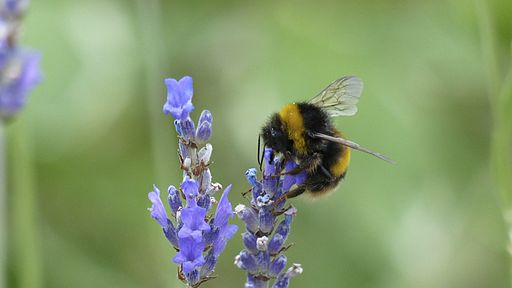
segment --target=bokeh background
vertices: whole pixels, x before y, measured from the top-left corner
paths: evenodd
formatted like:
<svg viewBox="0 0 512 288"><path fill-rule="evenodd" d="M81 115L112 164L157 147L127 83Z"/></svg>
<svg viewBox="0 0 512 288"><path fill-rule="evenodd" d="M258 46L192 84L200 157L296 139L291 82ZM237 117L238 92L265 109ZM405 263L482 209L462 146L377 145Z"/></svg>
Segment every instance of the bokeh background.
<svg viewBox="0 0 512 288"><path fill-rule="evenodd" d="M215 180L226 185L233 182L231 199L234 204L247 202L240 194L249 188L243 171L256 166L257 132L269 115L287 102L307 100L341 75L357 75L366 81L357 116L336 119L337 126L351 139L394 158L399 164L391 165L360 153L354 153L347 179L337 191L325 199L313 200L303 197L292 201L299 211L289 241L295 244L287 253L288 260L303 264L304 274L292 280L292 287L505 287L509 281L505 229L489 162L491 114L480 18L490 14L496 30L496 48L501 70L506 66L512 34L512 2L505 0L484 2L460 0L314 1L213 1L97 0L85 1L49 0L33 2L22 28L22 42L42 50L44 82L33 91L26 109L10 129L19 141L12 144L25 155L18 170L27 178L19 181L34 191L33 206L37 226L27 232L30 266L39 270L40 287L181 287L175 280L176 265L170 261L173 253L157 224L149 216L147 194L154 183L163 188L180 182L176 151L176 137L171 118L161 112L166 93L163 78L190 75L194 78L194 120L203 108L211 110L214 116L212 172ZM220 276L204 287L242 287L246 275L232 264L235 256L242 248L239 232L228 245L215 272ZM10 287L21 287L24 280L14 260L10 269Z"/></svg>

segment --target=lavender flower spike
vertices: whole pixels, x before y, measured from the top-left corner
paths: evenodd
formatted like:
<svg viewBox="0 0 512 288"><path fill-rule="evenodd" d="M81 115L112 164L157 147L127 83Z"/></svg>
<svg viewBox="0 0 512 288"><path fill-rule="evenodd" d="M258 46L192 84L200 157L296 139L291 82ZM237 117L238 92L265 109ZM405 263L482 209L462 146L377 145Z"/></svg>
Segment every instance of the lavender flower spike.
<svg viewBox="0 0 512 288"><path fill-rule="evenodd" d="M151 215L161 226L166 237L178 252L171 260L179 266L178 278L182 280L188 287L197 287L211 278L218 258L224 249L228 241L236 233L238 226L229 223L229 218L233 218L234 213L228 198L231 184L225 189L218 202L213 198L214 194L223 187L218 183L213 183L209 164L213 149L212 144L206 143L211 135L212 114L205 109L202 113L197 127L188 114L194 110L191 100L193 92L191 77L187 76L178 81L174 79L165 79L168 90L167 100L164 106L164 113L173 115L175 119L174 124L179 137L179 166L183 171L183 179L179 189L172 185L168 189L168 201L171 211L169 219L160 197L160 192L156 187L148 196L152 203ZM213 210L216 202L218 206Z"/></svg>
<svg viewBox="0 0 512 288"><path fill-rule="evenodd" d="M30 49L18 46L17 37L22 15L27 7L28 1L19 1L7 0L0 3L0 103L0 120L7 120L15 116L25 105L29 92L41 81L41 74L39 68L40 54Z"/></svg>
<svg viewBox="0 0 512 288"><path fill-rule="evenodd" d="M283 272L288 259L283 254L289 246L285 246L285 242L289 234L291 223L297 211L292 205L285 208L285 199L279 198L296 185L300 185L305 179L304 173L293 175L285 174L281 176L283 171L293 170L298 165L290 161L286 162L277 157L271 149L267 148L264 153L265 167L262 180L256 180L256 169L249 169L246 173L246 177L252 188L252 198L250 208L240 204L234 209L237 215L246 225L246 231L242 235L245 248L235 259L235 265L242 269L247 271L247 281L244 287L268 287L270 280L275 279L273 287L278 288L288 288L290 278L302 273L302 269L299 264L295 264L285 272ZM283 215L283 220L277 221L277 217Z"/></svg>

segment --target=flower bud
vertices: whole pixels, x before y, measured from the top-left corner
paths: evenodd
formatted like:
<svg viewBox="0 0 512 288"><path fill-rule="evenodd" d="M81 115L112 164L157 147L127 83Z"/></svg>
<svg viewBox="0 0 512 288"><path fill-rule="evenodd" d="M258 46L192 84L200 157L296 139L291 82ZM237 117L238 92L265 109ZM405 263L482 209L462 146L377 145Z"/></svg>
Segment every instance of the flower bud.
<svg viewBox="0 0 512 288"><path fill-rule="evenodd" d="M195 134L195 127L194 123L190 117L186 117L188 118L182 119L180 121L180 127L182 134L181 136L185 139L188 140L194 140Z"/></svg>
<svg viewBox="0 0 512 288"><path fill-rule="evenodd" d="M270 266L269 270L270 276L275 277L277 277L282 271L285 267L287 262L287 259L285 255L281 255L277 257L276 257Z"/></svg>
<svg viewBox="0 0 512 288"><path fill-rule="evenodd" d="M196 130L195 141L199 143L203 143L207 142L210 138L212 134L212 127L211 123L207 122L201 122Z"/></svg>
<svg viewBox="0 0 512 288"><path fill-rule="evenodd" d="M198 153L198 157L199 161L206 165L209 163L213 150L213 146L210 144L208 143L204 146L206 147L201 148Z"/></svg>
<svg viewBox="0 0 512 288"><path fill-rule="evenodd" d="M173 215L177 215L176 214L179 208L183 206L181 200L180 194L178 190L172 185L171 184L168 188L168 202L171 209Z"/></svg>

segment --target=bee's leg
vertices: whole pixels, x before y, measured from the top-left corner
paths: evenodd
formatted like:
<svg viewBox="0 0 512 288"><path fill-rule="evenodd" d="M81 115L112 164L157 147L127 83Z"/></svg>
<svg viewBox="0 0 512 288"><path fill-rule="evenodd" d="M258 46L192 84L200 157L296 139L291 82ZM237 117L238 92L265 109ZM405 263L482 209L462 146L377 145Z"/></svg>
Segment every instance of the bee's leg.
<svg viewBox="0 0 512 288"><path fill-rule="evenodd" d="M274 202L274 206L276 206L283 201L286 201L286 199L293 198L302 194L306 191L305 187L301 186L295 188L285 193Z"/></svg>
<svg viewBox="0 0 512 288"><path fill-rule="evenodd" d="M305 170L308 170L308 172L313 172L319 167L317 166L321 166L322 160L322 155L319 153L314 153L310 156L305 158L301 161L299 166L289 171L281 173L283 175L287 174L291 175L295 175Z"/></svg>
<svg viewBox="0 0 512 288"><path fill-rule="evenodd" d="M305 168L300 166L299 166L295 168L285 172L281 172L280 176L281 175L295 175L300 173L305 170Z"/></svg>
<svg viewBox="0 0 512 288"><path fill-rule="evenodd" d="M319 165L320 169L324 175L328 177L328 178L332 180L333 178L333 177L328 169L325 169L327 168L323 165Z"/></svg>
<svg viewBox="0 0 512 288"><path fill-rule="evenodd" d="M292 205L288 205L288 207L280 209L281 210L275 211L276 210L274 209L273 214L276 218L277 217L281 215L285 213L283 212L285 212L292 207L293 207ZM275 208L275 206L273 207Z"/></svg>
<svg viewBox="0 0 512 288"><path fill-rule="evenodd" d="M248 195L252 190L252 188L246 191L241 193L242 196L247 199L246 195L247 197L247 193Z"/></svg>
<svg viewBox="0 0 512 288"><path fill-rule="evenodd" d="M282 196L281 197L285 196L287 199L292 198L293 198L302 194L306 191L305 187L301 186L295 188L287 192Z"/></svg>

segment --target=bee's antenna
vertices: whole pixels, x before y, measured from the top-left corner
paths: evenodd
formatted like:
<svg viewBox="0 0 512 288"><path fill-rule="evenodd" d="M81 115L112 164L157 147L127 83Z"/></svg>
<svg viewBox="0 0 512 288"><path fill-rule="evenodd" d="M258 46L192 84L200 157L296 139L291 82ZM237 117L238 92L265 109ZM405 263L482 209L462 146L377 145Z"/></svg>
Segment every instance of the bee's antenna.
<svg viewBox="0 0 512 288"><path fill-rule="evenodd" d="M265 153L263 152L260 159L260 171L262 171L262 166L264 161L264 157ZM263 148L264 152L266 148L267 147L265 143L264 146L264 150Z"/></svg>
<svg viewBox="0 0 512 288"><path fill-rule="evenodd" d="M260 157L261 155L261 135L258 135L258 152L257 159L259 166L261 172L262 169L262 158Z"/></svg>

